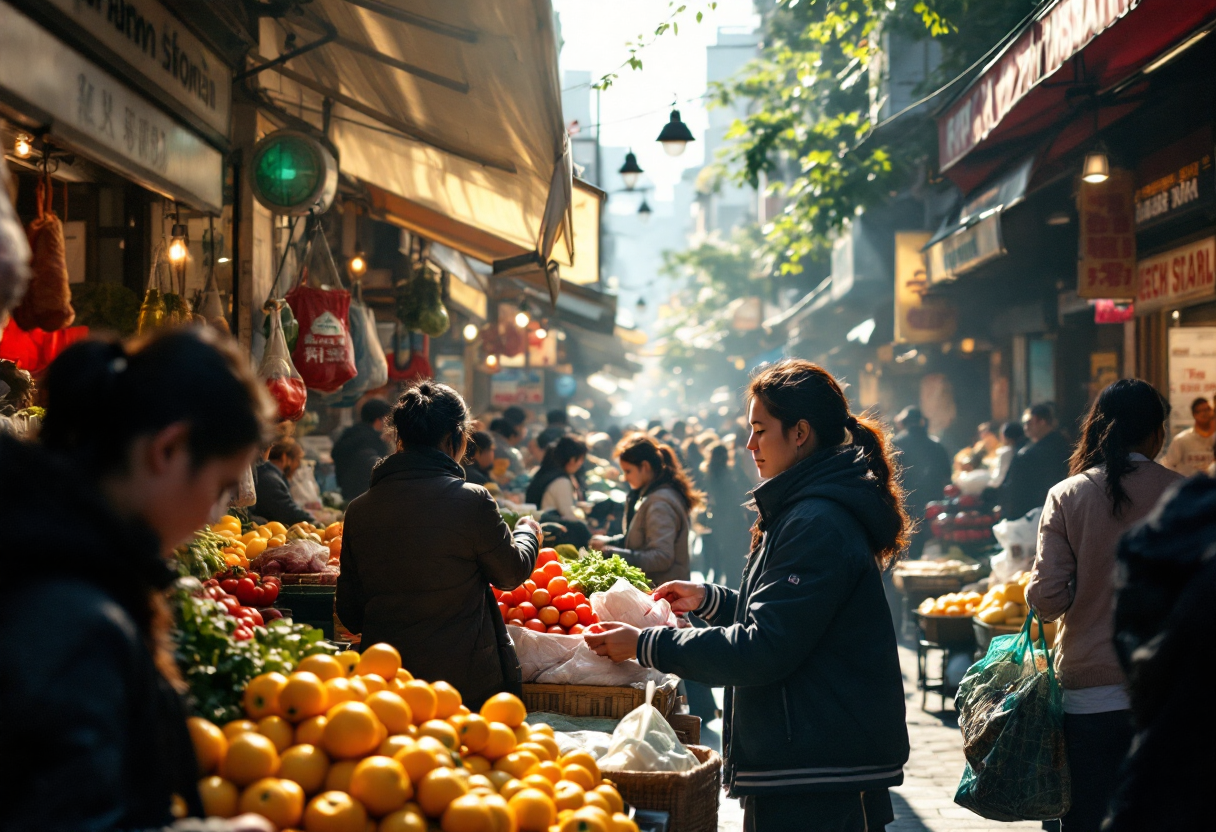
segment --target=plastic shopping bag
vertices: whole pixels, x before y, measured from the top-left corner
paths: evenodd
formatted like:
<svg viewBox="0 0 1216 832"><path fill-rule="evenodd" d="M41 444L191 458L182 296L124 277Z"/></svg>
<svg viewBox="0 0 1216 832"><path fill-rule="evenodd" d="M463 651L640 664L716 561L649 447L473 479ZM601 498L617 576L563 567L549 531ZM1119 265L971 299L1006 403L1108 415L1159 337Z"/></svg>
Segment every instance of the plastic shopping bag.
<svg viewBox="0 0 1216 832"><path fill-rule="evenodd" d="M385 386L388 381L388 365L376 331L374 313L360 299L352 299L349 311L350 334L355 356L357 375L336 392L319 396L319 402L332 407L353 407L366 392Z"/></svg>
<svg viewBox="0 0 1216 832"><path fill-rule="evenodd" d="M299 324L299 336L291 357L308 389L332 394L357 375L354 347L351 336L349 318L351 299L350 293L343 289L324 234L317 224L310 243L311 255L301 273L300 283L287 294L287 300ZM322 286L318 288L310 285L310 276Z"/></svg>
<svg viewBox="0 0 1216 832"><path fill-rule="evenodd" d="M668 602L663 599L656 601L648 594L639 590L624 578L619 578L606 592L593 593L590 600L592 608L601 621L608 621L624 623L638 628L657 627L677 627L677 619Z"/></svg>
<svg viewBox="0 0 1216 832"><path fill-rule="evenodd" d="M1008 582L1016 572L1028 570L1033 562L1037 547L1038 523L1041 509L1036 508L1023 517L1002 520L992 527L993 534L1003 551L991 558L991 568L998 582Z"/></svg>
<svg viewBox="0 0 1216 832"><path fill-rule="evenodd" d="M1051 654L1042 635L1041 621L1037 647L1031 637L1031 625L1039 617L1032 611L1019 634L994 637L984 658L971 667L960 684L956 700L963 737L966 763L954 802L984 817L997 821L1044 820L1062 817L1069 810L1071 783L1064 741L1062 692L1054 673Z"/></svg>
<svg viewBox="0 0 1216 832"><path fill-rule="evenodd" d="M249 507L255 505L257 501L254 475L252 464L243 472L232 500L229 505L233 507Z"/></svg>
<svg viewBox="0 0 1216 832"><path fill-rule="evenodd" d="M607 752L598 762L600 768L604 771L681 772L689 771L699 765L699 760L681 744L674 731L658 710L650 704L649 700L625 716L614 731L612 741Z"/></svg>
<svg viewBox="0 0 1216 832"><path fill-rule="evenodd" d="M278 417L280 421L296 421L302 417L305 411L307 396L305 383L295 368L288 352L281 321L276 308L282 301L271 301L270 315L271 331L259 369L259 374L278 406Z"/></svg>
<svg viewBox="0 0 1216 832"><path fill-rule="evenodd" d="M643 667L635 660L616 663L606 657L598 655L588 647L581 635L561 635L536 632L522 627L513 626L509 629L521 667L522 680L526 683L599 685L604 686L627 686L653 680L660 683L666 678L661 672Z"/></svg>

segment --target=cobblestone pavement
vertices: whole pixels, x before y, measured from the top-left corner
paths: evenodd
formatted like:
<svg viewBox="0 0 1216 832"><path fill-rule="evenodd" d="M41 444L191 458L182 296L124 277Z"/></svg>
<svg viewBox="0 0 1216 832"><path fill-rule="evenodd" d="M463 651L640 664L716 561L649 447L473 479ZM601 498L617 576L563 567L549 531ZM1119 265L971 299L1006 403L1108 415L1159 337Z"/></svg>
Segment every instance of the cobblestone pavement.
<svg viewBox="0 0 1216 832"><path fill-rule="evenodd" d="M957 830L985 830L989 832L1005 832L1009 830L1037 830L1042 828L1038 822L1003 823L982 818L954 803L953 798L964 764L961 741L951 702L946 712L934 711L939 705L937 695L930 693L926 705L931 711L921 711L921 694L916 688L916 651L901 645L899 649L904 676L911 755L905 770L904 784L891 792L896 818L887 828L888 832L953 832ZM742 832L742 812L738 802L722 797L719 814L719 832ZM720 721L714 721L702 735L706 745L717 739L716 731L720 731ZM806 832L814 832L813 825Z"/></svg>

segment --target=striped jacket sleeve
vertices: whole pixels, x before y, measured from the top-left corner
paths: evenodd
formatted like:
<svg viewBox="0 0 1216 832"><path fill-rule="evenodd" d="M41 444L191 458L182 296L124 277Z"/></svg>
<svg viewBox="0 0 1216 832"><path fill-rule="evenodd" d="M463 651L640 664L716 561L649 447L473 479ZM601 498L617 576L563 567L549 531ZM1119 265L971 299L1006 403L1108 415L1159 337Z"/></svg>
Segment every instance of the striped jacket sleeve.
<svg viewBox="0 0 1216 832"><path fill-rule="evenodd" d="M706 592L704 601L693 613L712 626L729 625L733 620L739 593L735 590L715 584L709 583L704 584ZM645 666L651 667L650 658L654 642L665 628L645 628L641 633L638 646L638 661Z"/></svg>

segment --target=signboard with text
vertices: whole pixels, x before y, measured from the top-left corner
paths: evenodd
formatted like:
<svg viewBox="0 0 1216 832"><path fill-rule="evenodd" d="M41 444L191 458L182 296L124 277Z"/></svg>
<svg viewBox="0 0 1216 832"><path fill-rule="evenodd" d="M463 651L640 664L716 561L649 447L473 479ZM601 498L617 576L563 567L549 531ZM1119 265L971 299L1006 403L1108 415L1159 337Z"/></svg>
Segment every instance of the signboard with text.
<svg viewBox="0 0 1216 832"><path fill-rule="evenodd" d="M1136 247L1132 185L1132 175L1127 171L1113 168L1108 179L1100 183L1081 182L1077 198L1079 218L1078 295L1083 298L1129 299L1136 296Z"/></svg>
<svg viewBox="0 0 1216 832"><path fill-rule="evenodd" d="M1210 124L1180 140L1145 157L1136 167L1135 218L1137 229L1145 229L1212 204L1216 199L1216 169L1213 164L1212 130Z"/></svg>
<svg viewBox="0 0 1216 832"><path fill-rule="evenodd" d="M945 341L953 336L957 325L957 309L945 298L927 295L930 284L926 256L922 249L931 237L930 232L896 232L895 237L895 311L894 338L896 343L928 343Z"/></svg>
<svg viewBox="0 0 1216 832"><path fill-rule="evenodd" d="M1201 396L1211 401L1216 394L1216 327L1173 327L1168 330L1168 366L1171 436L1193 424L1190 407L1192 401Z"/></svg>
<svg viewBox="0 0 1216 832"><path fill-rule="evenodd" d="M491 406L498 409L516 405L531 405L542 404L544 400L544 389L543 372L538 370L516 369L508 369L494 374L490 379L491 391Z"/></svg>
<svg viewBox="0 0 1216 832"><path fill-rule="evenodd" d="M1137 268L1139 289L1135 306L1138 314L1187 304L1200 300L1216 297L1216 237L1209 237L1140 261Z"/></svg>

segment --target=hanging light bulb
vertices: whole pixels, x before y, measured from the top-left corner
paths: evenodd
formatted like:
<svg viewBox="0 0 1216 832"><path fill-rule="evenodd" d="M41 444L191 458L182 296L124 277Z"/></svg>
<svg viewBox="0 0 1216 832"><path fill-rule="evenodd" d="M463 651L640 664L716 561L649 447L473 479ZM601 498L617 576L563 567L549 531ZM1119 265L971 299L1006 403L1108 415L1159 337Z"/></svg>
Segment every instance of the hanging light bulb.
<svg viewBox="0 0 1216 832"><path fill-rule="evenodd" d="M670 115L669 123L664 126L657 139L663 146L667 154L674 157L683 154L688 143L696 140L681 119L679 110L673 109Z"/></svg>
<svg viewBox="0 0 1216 832"><path fill-rule="evenodd" d="M477 338L479 330L477 326L472 323L467 323L463 329L463 336L466 341L472 342Z"/></svg>
<svg viewBox="0 0 1216 832"><path fill-rule="evenodd" d="M625 189L631 191L635 188L643 171L638 164L636 156L630 148L626 155L624 163L619 171L625 186Z"/></svg>
<svg viewBox="0 0 1216 832"><path fill-rule="evenodd" d="M636 303L636 308L639 313L644 312L647 308L647 302L645 298L640 295Z"/></svg>
<svg viewBox="0 0 1216 832"><path fill-rule="evenodd" d="M1095 148L1086 154L1083 165L1082 178L1086 183L1098 184L1106 181L1110 175L1110 168L1108 156L1103 141L1099 143Z"/></svg>
<svg viewBox="0 0 1216 832"><path fill-rule="evenodd" d="M535 331L536 337L540 340L544 340L548 335L548 331L542 326Z"/></svg>
<svg viewBox="0 0 1216 832"><path fill-rule="evenodd" d="M188 253L187 244L188 227L184 224L174 223L172 227L170 245L168 251L168 256L171 263L175 265L179 265L185 262Z"/></svg>
<svg viewBox="0 0 1216 832"><path fill-rule="evenodd" d="M528 309L528 304L526 298L519 304L519 309L514 319L517 326L521 328L526 328L531 320Z"/></svg>
<svg viewBox="0 0 1216 832"><path fill-rule="evenodd" d="M348 262L348 269L351 275L357 279L363 277L367 270L367 264L366 259L362 251L358 251L352 256Z"/></svg>
<svg viewBox="0 0 1216 832"><path fill-rule="evenodd" d="M644 221L648 220L653 211L644 197L639 207L637 212L640 218Z"/></svg>
<svg viewBox="0 0 1216 832"><path fill-rule="evenodd" d="M494 354L491 354L486 357L486 363L487 367L493 368L498 366L499 361L498 356Z"/></svg>
<svg viewBox="0 0 1216 832"><path fill-rule="evenodd" d="M17 133L14 144L14 154L21 159L27 158L31 155L33 147L32 148L33 139L29 134L23 133Z"/></svg>

